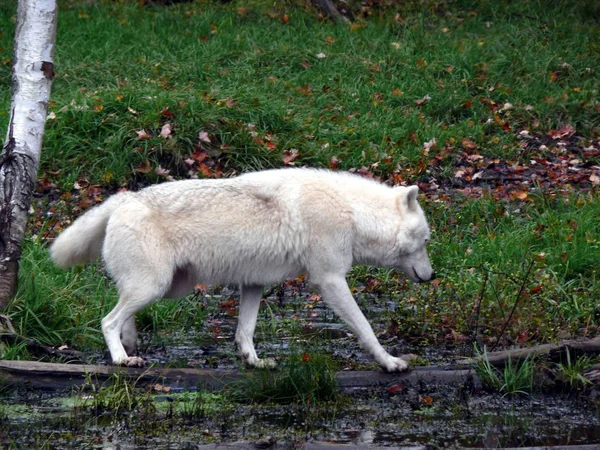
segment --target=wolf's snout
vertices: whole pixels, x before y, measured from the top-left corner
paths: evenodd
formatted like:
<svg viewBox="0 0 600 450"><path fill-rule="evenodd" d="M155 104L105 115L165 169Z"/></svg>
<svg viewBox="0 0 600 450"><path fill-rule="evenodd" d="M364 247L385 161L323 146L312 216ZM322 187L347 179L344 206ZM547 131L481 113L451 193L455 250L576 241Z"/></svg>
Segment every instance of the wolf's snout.
<svg viewBox="0 0 600 450"><path fill-rule="evenodd" d="M431 281L435 279L436 277L436 275L434 271L431 271L431 273L429 276L429 277L424 278L420 276L416 269L413 266L412 271L413 269L413 273L418 283L423 283Z"/></svg>

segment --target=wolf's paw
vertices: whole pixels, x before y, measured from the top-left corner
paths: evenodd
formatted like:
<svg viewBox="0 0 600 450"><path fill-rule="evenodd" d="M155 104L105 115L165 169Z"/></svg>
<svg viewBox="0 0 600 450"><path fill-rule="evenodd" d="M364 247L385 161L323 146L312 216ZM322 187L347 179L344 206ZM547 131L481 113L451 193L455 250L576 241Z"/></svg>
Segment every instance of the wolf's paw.
<svg viewBox="0 0 600 450"><path fill-rule="evenodd" d="M247 363L249 367L251 367L259 369L273 369L277 367L277 364L275 360L271 358L264 358L262 359L257 359L251 363L249 362Z"/></svg>
<svg viewBox="0 0 600 450"><path fill-rule="evenodd" d="M145 365L145 361L140 357L137 356L133 357L128 357L120 360L114 363L117 365L128 367L144 367Z"/></svg>
<svg viewBox="0 0 600 450"><path fill-rule="evenodd" d="M409 365L404 359L400 358L389 356L381 366L388 372L405 372L411 370Z"/></svg>

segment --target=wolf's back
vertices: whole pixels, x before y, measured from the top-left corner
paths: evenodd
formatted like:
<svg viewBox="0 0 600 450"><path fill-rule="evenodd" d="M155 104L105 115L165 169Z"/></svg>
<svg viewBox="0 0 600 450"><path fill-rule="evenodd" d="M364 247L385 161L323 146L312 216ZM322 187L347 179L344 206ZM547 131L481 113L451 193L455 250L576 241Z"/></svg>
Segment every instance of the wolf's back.
<svg viewBox="0 0 600 450"><path fill-rule="evenodd" d="M81 216L70 226L57 237L51 246L50 251L51 258L56 265L62 268L67 268L75 265L87 263L96 259L100 256L105 235L106 227L109 219L112 214L128 197L131 193L121 193L112 196L100 205L93 208Z"/></svg>

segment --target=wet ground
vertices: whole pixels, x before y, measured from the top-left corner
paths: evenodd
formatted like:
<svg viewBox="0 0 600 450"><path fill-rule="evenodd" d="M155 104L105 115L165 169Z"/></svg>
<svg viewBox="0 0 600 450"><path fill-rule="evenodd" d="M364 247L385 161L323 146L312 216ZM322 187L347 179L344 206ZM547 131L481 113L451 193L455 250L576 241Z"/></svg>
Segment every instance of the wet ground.
<svg viewBox="0 0 600 450"><path fill-rule="evenodd" d="M352 444L362 447L417 446L424 448L463 448L476 447L497 448L531 446L600 444L600 416L597 401L580 394L541 394L512 398L484 392L481 388L460 384L452 386L420 385L411 387L399 385L344 389L342 399L332 403L302 403L291 405L244 404L235 402L225 393L203 405L199 413L184 415L179 408L182 393L172 392L146 395L132 413L117 414L82 406L90 392L61 393L26 390L5 393L0 403L0 443L5 448L95 448L112 449L149 448L196 449L200 444L246 442L252 448L299 448L304 442ZM283 296L273 293L263 304L259 321L257 347L259 354L285 360L287 354L301 351L322 352L332 355L341 370L374 368L372 361L360 348L354 339L315 295L287 286ZM142 354L149 362L174 367L240 368L233 344L236 321L236 292L224 289L215 294L198 300L206 315L203 324L194 329L168 334L159 333L142 335ZM443 346L417 347L389 335L390 313L398 307L393 301L370 299L363 307L386 347L395 354L416 353L421 364L441 365L469 355L469 349ZM102 355L92 355L89 362L102 362Z"/></svg>

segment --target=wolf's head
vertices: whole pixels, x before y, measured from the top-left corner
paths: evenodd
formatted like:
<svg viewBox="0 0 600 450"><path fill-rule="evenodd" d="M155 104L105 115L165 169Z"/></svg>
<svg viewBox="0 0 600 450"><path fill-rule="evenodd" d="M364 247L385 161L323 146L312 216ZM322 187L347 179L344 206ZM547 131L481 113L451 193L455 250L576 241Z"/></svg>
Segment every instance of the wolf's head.
<svg viewBox="0 0 600 450"><path fill-rule="evenodd" d="M417 201L418 191L418 186L393 188L396 193L396 206L401 217L396 234L396 242L394 248L395 257L397 261L394 266L405 273L413 282L419 283L433 280L435 276L426 248L430 238L430 230L422 209Z"/></svg>

